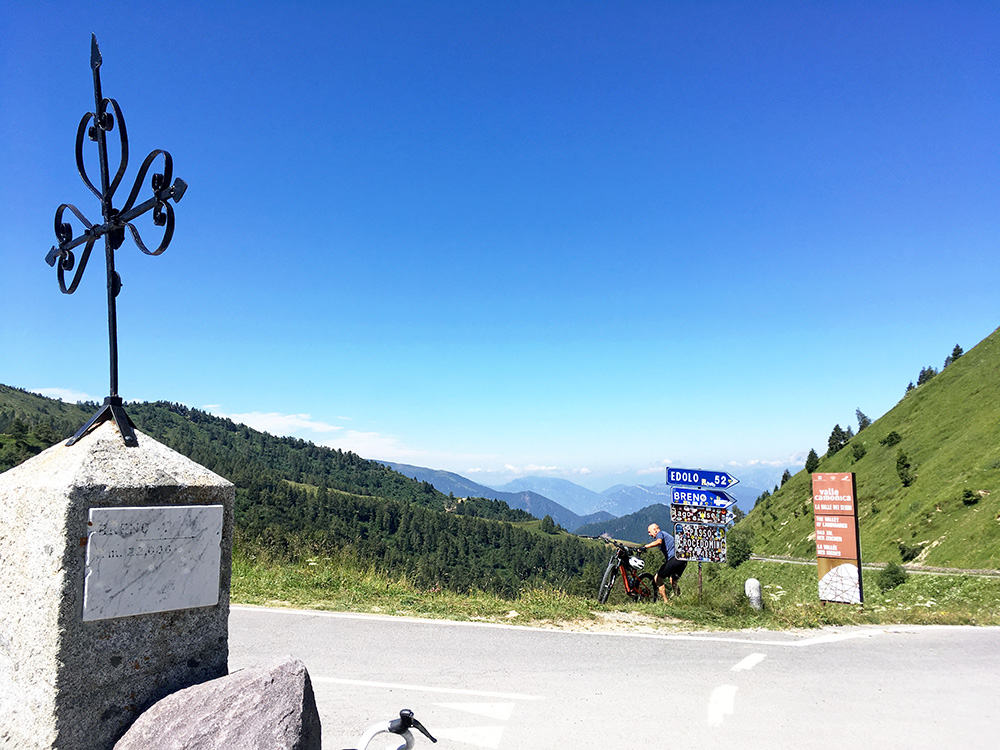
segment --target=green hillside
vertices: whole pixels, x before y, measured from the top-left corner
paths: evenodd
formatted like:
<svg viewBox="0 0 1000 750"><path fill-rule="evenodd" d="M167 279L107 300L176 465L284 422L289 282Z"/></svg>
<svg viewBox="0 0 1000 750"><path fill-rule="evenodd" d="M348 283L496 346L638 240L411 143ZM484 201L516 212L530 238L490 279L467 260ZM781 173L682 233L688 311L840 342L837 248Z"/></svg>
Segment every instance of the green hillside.
<svg viewBox="0 0 1000 750"><path fill-rule="evenodd" d="M852 437L843 449L822 458L816 472L854 472L857 476L859 521L864 562L904 562L911 558L915 564L972 569L1000 568L1000 328L979 344L905 395L891 411ZM771 496L762 498L742 523L754 532L754 554L815 557L810 473L802 470Z"/></svg>
<svg viewBox="0 0 1000 750"><path fill-rule="evenodd" d="M601 547L553 530L498 501L473 498L461 503L437 491L430 483L410 479L377 462L294 438L279 438L177 403L127 403L126 410L139 430L235 483L236 487L236 544L242 554L280 562L345 552L363 564L371 564L420 586L444 587L459 591L477 589L513 596L525 585L554 585L573 590L594 590L604 558ZM0 472L74 433L97 410L97 404L69 405L0 384Z"/></svg>

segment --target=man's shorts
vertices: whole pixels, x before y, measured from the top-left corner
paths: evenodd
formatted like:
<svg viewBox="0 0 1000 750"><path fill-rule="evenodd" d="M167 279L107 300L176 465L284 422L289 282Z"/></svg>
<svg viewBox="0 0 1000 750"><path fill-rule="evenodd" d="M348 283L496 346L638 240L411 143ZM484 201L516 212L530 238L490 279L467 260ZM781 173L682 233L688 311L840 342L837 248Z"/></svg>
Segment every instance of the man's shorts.
<svg viewBox="0 0 1000 750"><path fill-rule="evenodd" d="M688 561L683 561L672 557L661 566L657 573L658 580L663 581L667 580L668 578L676 580L680 578L686 567Z"/></svg>

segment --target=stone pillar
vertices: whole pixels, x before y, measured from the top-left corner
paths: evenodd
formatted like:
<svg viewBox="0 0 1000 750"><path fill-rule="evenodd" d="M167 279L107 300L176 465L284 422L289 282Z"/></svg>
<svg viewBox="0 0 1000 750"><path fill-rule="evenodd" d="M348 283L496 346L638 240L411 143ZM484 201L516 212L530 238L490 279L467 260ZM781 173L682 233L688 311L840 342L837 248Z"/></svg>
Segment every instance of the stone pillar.
<svg viewBox="0 0 1000 750"><path fill-rule="evenodd" d="M760 582L754 578L749 578L745 583L745 594L752 608L757 611L761 611L763 607L762 598L762 591Z"/></svg>
<svg viewBox="0 0 1000 750"><path fill-rule="evenodd" d="M172 692L227 674L229 597L233 519L234 485L138 431L138 447L126 447L113 422L107 420L70 447L58 444L0 477L0 748L78 750L109 750L143 710Z"/></svg>

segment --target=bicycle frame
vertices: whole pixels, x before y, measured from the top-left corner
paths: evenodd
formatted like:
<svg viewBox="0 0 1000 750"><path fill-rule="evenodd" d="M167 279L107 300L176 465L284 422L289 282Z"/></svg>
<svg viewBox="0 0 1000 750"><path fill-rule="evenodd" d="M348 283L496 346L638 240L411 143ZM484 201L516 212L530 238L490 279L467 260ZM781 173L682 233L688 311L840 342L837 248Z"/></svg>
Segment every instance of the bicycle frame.
<svg viewBox="0 0 1000 750"><path fill-rule="evenodd" d="M602 580L598 596L598 601L603 604L607 599L614 584L615 577L620 576L622 580L626 595L633 600L642 601L652 601L655 597L655 588L652 575L648 573L639 573L630 563L631 550L624 545L614 540L606 539L607 542L615 547Z"/></svg>
<svg viewBox="0 0 1000 750"><path fill-rule="evenodd" d="M625 564L620 564L619 569L626 592L631 598L636 599L641 595L652 597L653 593L650 589L644 588L642 582L638 580L638 575L634 569L629 565Z"/></svg>

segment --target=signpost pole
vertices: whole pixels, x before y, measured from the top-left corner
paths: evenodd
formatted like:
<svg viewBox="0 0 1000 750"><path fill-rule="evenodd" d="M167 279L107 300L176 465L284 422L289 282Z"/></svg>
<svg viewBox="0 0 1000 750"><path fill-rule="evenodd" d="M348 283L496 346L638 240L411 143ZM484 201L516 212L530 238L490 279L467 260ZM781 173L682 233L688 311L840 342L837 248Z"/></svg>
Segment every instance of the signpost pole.
<svg viewBox="0 0 1000 750"><path fill-rule="evenodd" d="M703 561L726 562L725 530L732 521L732 509L736 500L724 490L738 483L738 479L727 472L690 469L667 468L666 473L667 484L673 487L671 495L671 519L674 523L674 530L677 559L698 561L698 599L700 605L703 595Z"/></svg>

